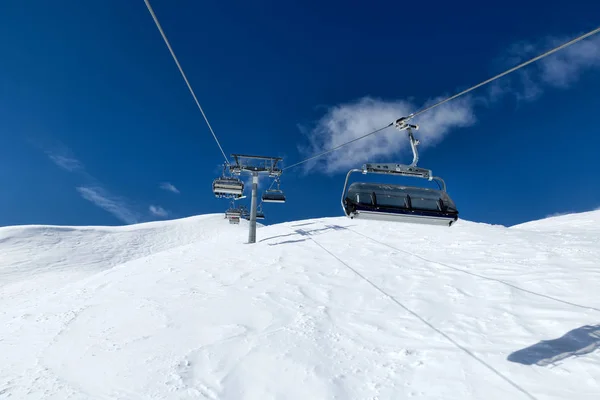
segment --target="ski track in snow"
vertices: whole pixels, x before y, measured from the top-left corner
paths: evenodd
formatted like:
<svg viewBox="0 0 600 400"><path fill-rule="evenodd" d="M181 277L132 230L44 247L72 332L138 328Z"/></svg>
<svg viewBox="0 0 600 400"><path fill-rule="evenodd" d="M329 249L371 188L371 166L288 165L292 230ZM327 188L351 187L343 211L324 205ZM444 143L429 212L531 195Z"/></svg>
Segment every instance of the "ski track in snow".
<svg viewBox="0 0 600 400"><path fill-rule="evenodd" d="M0 398L63 399L167 398L184 399L385 399L389 398L500 399L512 398L561 399L597 399L600 393L600 298L596 295L600 279L600 211L552 218L509 228L461 221L451 228L326 218L260 227L257 245L246 245L247 225L231 226L220 214L116 228L90 227L0 227ZM566 334L585 340L578 346L554 341Z"/></svg>

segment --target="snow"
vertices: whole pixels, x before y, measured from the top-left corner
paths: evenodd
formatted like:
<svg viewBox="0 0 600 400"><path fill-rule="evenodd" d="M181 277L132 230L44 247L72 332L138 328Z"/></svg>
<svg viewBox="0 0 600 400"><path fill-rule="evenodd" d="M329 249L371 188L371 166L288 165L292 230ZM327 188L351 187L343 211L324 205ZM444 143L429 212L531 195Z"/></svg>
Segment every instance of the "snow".
<svg viewBox="0 0 600 400"><path fill-rule="evenodd" d="M247 224L231 225L220 214L121 227L65 227L33 226L0 228L0 398L55 399L121 398L150 399L441 399L596 399L600 397L600 298L597 294L600 283L600 211L549 218L508 228L460 220L452 228L334 218L324 218L259 227L257 244L247 245Z"/></svg>

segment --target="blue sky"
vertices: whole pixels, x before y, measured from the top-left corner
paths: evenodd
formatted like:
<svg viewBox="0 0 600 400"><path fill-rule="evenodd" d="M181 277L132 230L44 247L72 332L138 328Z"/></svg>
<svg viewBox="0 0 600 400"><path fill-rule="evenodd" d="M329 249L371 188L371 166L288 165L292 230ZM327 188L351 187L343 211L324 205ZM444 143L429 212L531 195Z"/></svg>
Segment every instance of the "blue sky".
<svg viewBox="0 0 600 400"><path fill-rule="evenodd" d="M563 41L597 27L600 3L587 1L569 8L542 2L524 7L522 2L508 1L491 13L482 2L404 4L396 2L213 2L153 0L152 5L226 153L258 153L284 157L284 166L388 123L436 99L453 94ZM224 211L229 203L211 196L211 182L220 172L223 158L142 1L58 2L9 0L0 3L0 186L0 224L116 225ZM419 118L420 165L443 177L463 219L510 225L559 213L585 211L600 208L598 111L600 107L600 34ZM390 129L312 163L286 171L281 181L289 200L285 205L265 205L266 223L343 214L339 202L346 170L370 162L409 162L411 156L405 135Z"/></svg>

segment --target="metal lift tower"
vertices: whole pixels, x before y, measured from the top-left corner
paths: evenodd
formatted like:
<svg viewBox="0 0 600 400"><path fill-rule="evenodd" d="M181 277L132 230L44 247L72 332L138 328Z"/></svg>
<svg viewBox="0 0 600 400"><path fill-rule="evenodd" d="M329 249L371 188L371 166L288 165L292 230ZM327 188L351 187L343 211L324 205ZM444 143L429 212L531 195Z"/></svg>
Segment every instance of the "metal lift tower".
<svg viewBox="0 0 600 400"><path fill-rule="evenodd" d="M249 234L248 243L256 243L256 230L257 200L258 181L260 175L267 175L271 178L277 178L282 174L282 170L276 165L283 159L278 157L271 157L248 155L232 154L234 161L229 167L231 174L240 176L243 172L252 175L252 194L250 215Z"/></svg>

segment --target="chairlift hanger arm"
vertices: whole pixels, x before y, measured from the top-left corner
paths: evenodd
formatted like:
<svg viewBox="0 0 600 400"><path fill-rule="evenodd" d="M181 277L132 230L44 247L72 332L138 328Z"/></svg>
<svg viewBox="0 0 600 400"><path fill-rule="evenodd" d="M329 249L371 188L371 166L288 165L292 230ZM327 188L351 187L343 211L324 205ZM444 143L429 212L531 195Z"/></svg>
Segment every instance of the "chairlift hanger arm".
<svg viewBox="0 0 600 400"><path fill-rule="evenodd" d="M412 130L418 130L420 126L412 124L408 124L407 121L412 117L410 116L406 117L402 117L394 122L394 126L400 131L405 130L407 131L413 154L413 160L410 166L415 168L418 162L419 158L417 147L420 143L414 136Z"/></svg>

